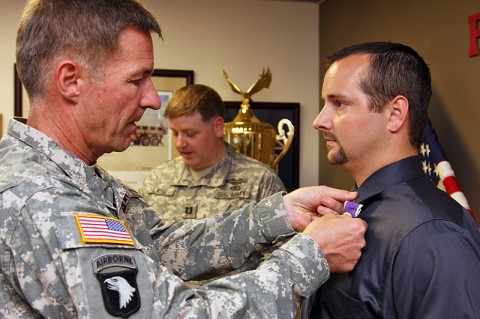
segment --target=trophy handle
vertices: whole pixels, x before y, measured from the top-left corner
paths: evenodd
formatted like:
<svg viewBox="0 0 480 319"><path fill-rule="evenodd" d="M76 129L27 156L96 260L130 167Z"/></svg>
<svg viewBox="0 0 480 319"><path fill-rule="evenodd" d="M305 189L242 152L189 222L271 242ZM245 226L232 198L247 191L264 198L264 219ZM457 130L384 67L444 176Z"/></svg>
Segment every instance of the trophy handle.
<svg viewBox="0 0 480 319"><path fill-rule="evenodd" d="M276 142L278 149L281 149L281 151L274 161L272 167L275 169L280 161L285 155L292 143L294 135L294 127L290 120L286 119L281 119L278 124L278 130L279 134L276 137ZM287 133L283 128L286 124L288 131Z"/></svg>

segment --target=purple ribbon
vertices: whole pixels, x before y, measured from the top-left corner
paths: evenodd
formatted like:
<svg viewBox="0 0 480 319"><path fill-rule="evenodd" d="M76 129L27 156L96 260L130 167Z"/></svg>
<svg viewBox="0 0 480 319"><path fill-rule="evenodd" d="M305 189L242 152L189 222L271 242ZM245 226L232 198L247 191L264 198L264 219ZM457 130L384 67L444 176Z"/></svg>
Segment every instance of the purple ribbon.
<svg viewBox="0 0 480 319"><path fill-rule="evenodd" d="M354 203L356 202L345 201L344 205L344 209L346 213L348 213L353 217L357 217L360 213L363 206L362 204Z"/></svg>

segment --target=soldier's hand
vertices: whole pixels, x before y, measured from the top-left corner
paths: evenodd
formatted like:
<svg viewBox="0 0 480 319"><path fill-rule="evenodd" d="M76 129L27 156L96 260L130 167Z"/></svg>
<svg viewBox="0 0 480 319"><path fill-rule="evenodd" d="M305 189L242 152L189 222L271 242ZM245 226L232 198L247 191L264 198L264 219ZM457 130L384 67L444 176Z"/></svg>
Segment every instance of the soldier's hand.
<svg viewBox="0 0 480 319"><path fill-rule="evenodd" d="M353 218L348 214L338 215L328 214L311 222L305 229L304 233L310 235L317 243L328 261L330 272L345 272L353 270L361 255L361 251L366 244L364 237L367 229L367 225L361 218Z"/></svg>
<svg viewBox="0 0 480 319"><path fill-rule="evenodd" d="M343 205L344 201L348 200L352 201L358 194L354 192L332 188L325 186L313 186L298 189L284 196L284 201L290 223L295 230L300 232L304 230L307 225L313 220L320 217L319 214L323 215L328 213L337 214L343 214Z"/></svg>

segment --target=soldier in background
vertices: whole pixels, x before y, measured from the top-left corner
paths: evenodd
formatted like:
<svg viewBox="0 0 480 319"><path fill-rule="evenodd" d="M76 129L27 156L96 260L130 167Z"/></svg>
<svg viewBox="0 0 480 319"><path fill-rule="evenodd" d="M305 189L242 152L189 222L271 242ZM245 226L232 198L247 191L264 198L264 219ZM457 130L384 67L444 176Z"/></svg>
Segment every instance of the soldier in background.
<svg viewBox="0 0 480 319"><path fill-rule="evenodd" d="M283 196L279 193L235 212L197 221L166 223L136 194L96 165L97 159L105 153L125 150L131 143L131 135L146 108L159 109L160 101L151 79L154 66L152 33L161 34L158 21L136 0L33 0L28 3L22 16L17 35L17 70L31 101L27 125L11 119L7 132L0 143L0 317L13 318L282 318L293 317L297 304L316 290L328 277L330 272L352 270L361 255L366 225L362 220L344 216L317 216L324 211L341 211L341 201L353 199L357 194L321 186L303 189ZM190 289L183 280L240 266L251 253L289 236L294 236L255 270L214 281L196 290Z"/></svg>
<svg viewBox="0 0 480 319"><path fill-rule="evenodd" d="M173 95L164 112L169 127L172 131L175 147L181 156L159 165L145 178L142 191L144 200L159 212L162 219L174 221L185 219L203 219L219 213L235 210L253 202L259 202L264 198L279 192L285 192L285 186L270 166L235 151L224 139L224 104L219 94L213 88L199 84L192 84L181 88ZM247 262L234 272L228 275L255 268L266 252L255 252L249 258ZM199 287L210 280L189 281L190 287Z"/></svg>
<svg viewBox="0 0 480 319"><path fill-rule="evenodd" d="M163 163L157 167L145 178L142 191L144 200L159 212L164 220L201 219L223 212L240 208L252 202L258 202L266 197L285 190L283 183L271 167L261 162L234 151L232 147L224 141L224 104L218 93L208 86L197 84L184 86L175 93L168 104L164 113L168 123L168 127L172 130L175 147L181 156Z"/></svg>

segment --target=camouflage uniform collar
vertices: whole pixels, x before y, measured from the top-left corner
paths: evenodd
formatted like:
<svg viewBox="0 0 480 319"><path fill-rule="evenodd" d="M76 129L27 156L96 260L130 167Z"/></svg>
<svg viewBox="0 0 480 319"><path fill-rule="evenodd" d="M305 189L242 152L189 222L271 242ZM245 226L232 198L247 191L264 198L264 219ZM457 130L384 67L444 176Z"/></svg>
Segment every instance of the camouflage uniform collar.
<svg viewBox="0 0 480 319"><path fill-rule="evenodd" d="M201 178L198 182L195 182L193 177L187 165L183 161L181 157L176 159L176 167L177 171L181 172L177 181L173 181L171 185L182 186L200 186L219 187L225 184L233 162L236 154L232 147L227 143L225 142L227 148L225 156L221 160L216 163L210 173Z"/></svg>
<svg viewBox="0 0 480 319"><path fill-rule="evenodd" d="M98 179L102 189L111 188L113 192L113 197L112 201L117 214L124 210L125 207L121 206L125 205L129 198L133 196L133 195L138 196L135 191L129 190L130 195L127 196L127 190L125 186L121 184L107 172L100 167L96 165L95 170L96 175L100 177L100 179Z"/></svg>
<svg viewBox="0 0 480 319"><path fill-rule="evenodd" d="M85 183L88 175L93 173L92 169L81 160L61 147L50 137L42 132L22 123L12 119L9 124L8 134L20 140L39 152L43 154L56 164L70 177L83 183Z"/></svg>
<svg viewBox="0 0 480 319"><path fill-rule="evenodd" d="M21 141L48 158L70 178L78 183L87 194L91 194L93 190L99 190L100 194L95 194L95 197L99 196L108 207L114 206L119 207L122 199L126 192L121 185L114 180L108 173L97 167L94 170L79 158L61 147L50 137L42 132L22 123L12 119L9 124L8 135ZM103 194L110 186L114 193L108 198L104 198Z"/></svg>

